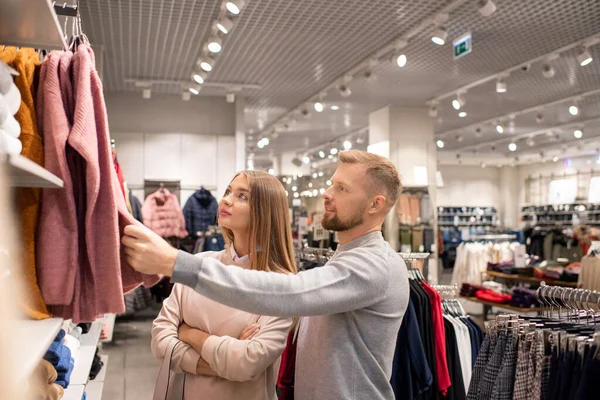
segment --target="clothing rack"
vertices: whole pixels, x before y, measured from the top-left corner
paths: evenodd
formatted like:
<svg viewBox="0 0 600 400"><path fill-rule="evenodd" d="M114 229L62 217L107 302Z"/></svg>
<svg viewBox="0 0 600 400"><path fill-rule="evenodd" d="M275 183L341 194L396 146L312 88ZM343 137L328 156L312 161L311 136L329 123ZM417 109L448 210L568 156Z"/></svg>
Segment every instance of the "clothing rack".
<svg viewBox="0 0 600 400"><path fill-rule="evenodd" d="M195 191L199 190L203 188L207 190L212 192L217 190L217 186L205 186L201 185L200 187L196 186L182 186L178 189L182 190L186 190ZM144 190L147 186L143 184L128 184L129 189L134 190ZM171 183L174 181L164 180L165 181L163 182Z"/></svg>
<svg viewBox="0 0 600 400"><path fill-rule="evenodd" d="M485 235L472 235L471 237L471 241L509 241L518 239L516 234L487 234Z"/></svg>
<svg viewBox="0 0 600 400"><path fill-rule="evenodd" d="M536 297L541 305L548 308L548 316L550 316L555 309L558 313L559 319L561 316L561 310L567 309L567 317L571 314L575 317L579 316L578 311L583 311L587 313L596 313L597 310L600 310L600 293L595 291L585 289L554 286L547 285L544 281L536 291Z"/></svg>
<svg viewBox="0 0 600 400"><path fill-rule="evenodd" d="M329 248L325 248L305 247L298 253L298 257L303 261L315 262L320 263L326 263L335 253L335 251Z"/></svg>

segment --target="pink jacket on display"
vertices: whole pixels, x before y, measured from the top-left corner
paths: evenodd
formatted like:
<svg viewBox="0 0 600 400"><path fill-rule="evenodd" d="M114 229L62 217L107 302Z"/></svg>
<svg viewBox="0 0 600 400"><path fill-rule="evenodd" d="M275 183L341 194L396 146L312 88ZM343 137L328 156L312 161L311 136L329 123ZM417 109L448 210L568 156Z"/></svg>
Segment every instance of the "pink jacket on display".
<svg viewBox="0 0 600 400"><path fill-rule="evenodd" d="M174 237L184 238L189 235L186 229L184 216L176 196L168 191L167 189L161 188L147 197L144 202L142 208L142 213L144 224L163 238Z"/></svg>
<svg viewBox="0 0 600 400"><path fill-rule="evenodd" d="M72 318L74 322L93 321L99 315L106 313L120 313L125 311L123 293L133 289L143 283L148 286L157 282L161 277L140 275L124 262L120 242L121 232L126 224L136 223L128 213L119 186L112 158L107 119L101 83L96 71L93 52L88 45L80 45L71 59L68 52L52 52L42 67L42 77L38 97L38 110L44 121L41 129L45 144L45 166L65 182L64 189L43 189L42 208L38 233L38 275L43 298L57 317ZM72 90L69 81L68 69L72 70Z"/></svg>
<svg viewBox="0 0 600 400"><path fill-rule="evenodd" d="M200 329L212 335L204 343L201 354L185 342L175 348L171 358L171 370L179 373L186 372L185 385L185 399L193 399L200 398L226 400L271 400L276 398L275 390L281 355L286 345L288 333L293 322L291 318L268 317L251 314L217 303L196 292L191 288L175 283L172 293L164 302L161 310L153 325L151 346L153 354L160 360L164 358L170 342L178 336L179 326L184 322L194 328ZM250 268L248 257L238 258L232 246L224 251L200 253L196 256L216 258L227 265L236 265L243 268ZM196 375L196 367L202 357L220 377ZM260 331L250 340L237 340L244 328L255 323L260 324Z"/></svg>

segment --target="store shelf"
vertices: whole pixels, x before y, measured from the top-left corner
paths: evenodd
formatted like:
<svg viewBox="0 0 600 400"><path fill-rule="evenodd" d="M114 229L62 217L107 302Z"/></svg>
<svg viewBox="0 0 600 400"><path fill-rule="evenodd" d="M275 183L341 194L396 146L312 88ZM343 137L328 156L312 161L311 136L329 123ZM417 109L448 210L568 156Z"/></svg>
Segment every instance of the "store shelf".
<svg viewBox="0 0 600 400"><path fill-rule="evenodd" d="M14 187L31 187L54 188L63 188L63 181L59 178L34 162L21 155L7 155L7 163L9 166L10 185Z"/></svg>
<svg viewBox="0 0 600 400"><path fill-rule="evenodd" d="M51 0L13 0L11 1L0 1L0 44L47 49L63 49L67 47L63 34Z"/></svg>
<svg viewBox="0 0 600 400"><path fill-rule="evenodd" d="M476 213L441 213L443 214L438 214L438 218L447 217L452 217L456 216L461 217L495 217L499 215L496 213L486 213L482 214Z"/></svg>
<svg viewBox="0 0 600 400"><path fill-rule="evenodd" d="M43 320L25 320L17 321L16 326L16 335L15 340L17 343L17 351L16 358L19 362L15 364L14 374L12 378L17 382L23 382L28 378L44 355L59 331L62 325L63 320L59 318L51 318Z"/></svg>
<svg viewBox="0 0 600 400"><path fill-rule="evenodd" d="M86 400L101 400L102 398L102 394L103 390L104 382L100 382L92 381L86 386L85 390L86 394Z"/></svg>
<svg viewBox="0 0 600 400"><path fill-rule="evenodd" d="M476 297L463 297L464 299L482 304L488 306L493 307L497 307L507 309L519 313L537 312L546 310L546 308L534 307L529 308L525 308L515 307L508 304L503 304L491 302L479 299Z"/></svg>
<svg viewBox="0 0 600 400"><path fill-rule="evenodd" d="M549 285L555 286L574 287L578 286L576 282L568 282L556 280L549 280L541 279L534 277L530 277L521 275L511 274L506 274L494 271L484 271L487 275L500 278L517 281L525 282L538 283L544 282Z"/></svg>
<svg viewBox="0 0 600 400"><path fill-rule="evenodd" d="M108 366L108 360L109 356L105 354L100 356L101 359L103 363L103 366L101 370L98 374L95 379L89 382L88 385L92 383L93 382L103 382L105 381L106 373Z"/></svg>
<svg viewBox="0 0 600 400"><path fill-rule="evenodd" d="M103 323L104 323L104 318L103 318L94 322L88 333L81 336L80 341L81 345L76 356L74 369L71 378L71 385L84 385L87 383L93 360L95 355L98 342Z"/></svg>
<svg viewBox="0 0 600 400"><path fill-rule="evenodd" d="M104 324L107 330L107 337L102 339L101 337L100 341L102 343L110 343L112 340L114 332L114 328L116 319L116 314L106 314L106 319L105 324Z"/></svg>
<svg viewBox="0 0 600 400"><path fill-rule="evenodd" d="M85 385L78 385L70 384L68 388L66 388L62 400L81 400L85 391L86 387Z"/></svg>

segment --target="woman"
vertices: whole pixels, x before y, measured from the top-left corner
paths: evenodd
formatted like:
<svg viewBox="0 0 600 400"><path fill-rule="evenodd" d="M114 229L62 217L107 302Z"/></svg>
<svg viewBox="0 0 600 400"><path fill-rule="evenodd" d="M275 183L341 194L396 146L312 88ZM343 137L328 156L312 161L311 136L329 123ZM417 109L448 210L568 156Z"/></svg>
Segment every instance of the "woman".
<svg viewBox="0 0 600 400"><path fill-rule="evenodd" d="M154 322L152 333L152 352L159 360L163 359L174 340L183 341L173 349L171 360L171 371L185 373L184 400L203 399L274 399L279 359L285 347L288 334L293 322L292 318L277 318L254 315L228 307L212 301L183 285L175 284L172 293L164 302L160 313ZM243 268L284 273L296 273L287 198L284 188L276 178L266 173L257 171L243 171L234 177L219 204L219 221L226 243L224 251L199 253L199 257L213 257L228 265L236 265Z"/></svg>

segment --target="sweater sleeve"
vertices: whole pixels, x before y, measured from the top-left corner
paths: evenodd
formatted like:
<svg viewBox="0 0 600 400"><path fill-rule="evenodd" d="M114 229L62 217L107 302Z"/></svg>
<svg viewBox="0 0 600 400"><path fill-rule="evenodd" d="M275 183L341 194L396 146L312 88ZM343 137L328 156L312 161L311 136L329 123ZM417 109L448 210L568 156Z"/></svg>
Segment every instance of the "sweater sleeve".
<svg viewBox="0 0 600 400"><path fill-rule="evenodd" d="M158 316L153 322L151 348L152 352L157 359L162 362L166 354L169 344L173 339L178 337L178 329L183 320L181 313L181 299L183 286L179 285L174 285L172 292L169 297L165 300ZM194 350L191 346L186 343L182 343L175 348L172 354L172 359L171 368L174 372L179 373L187 372L195 375L200 354Z"/></svg>
<svg viewBox="0 0 600 400"><path fill-rule="evenodd" d="M180 251L175 264L172 280L187 285L208 298L231 307L255 314L284 317L311 316L341 313L367 307L383 299L389 285L389 258L384 252L368 248L357 248L337 254L324 266L305 271L296 275L243 269L233 266L227 266L215 259L197 257Z"/></svg>
<svg viewBox="0 0 600 400"><path fill-rule="evenodd" d="M258 334L250 340L240 340L232 337L211 335L204 343L201 356L219 376L228 380L241 382L256 379L271 365L280 357L286 345L288 333L293 321L291 318L263 317L259 318L258 322L261 328Z"/></svg>

